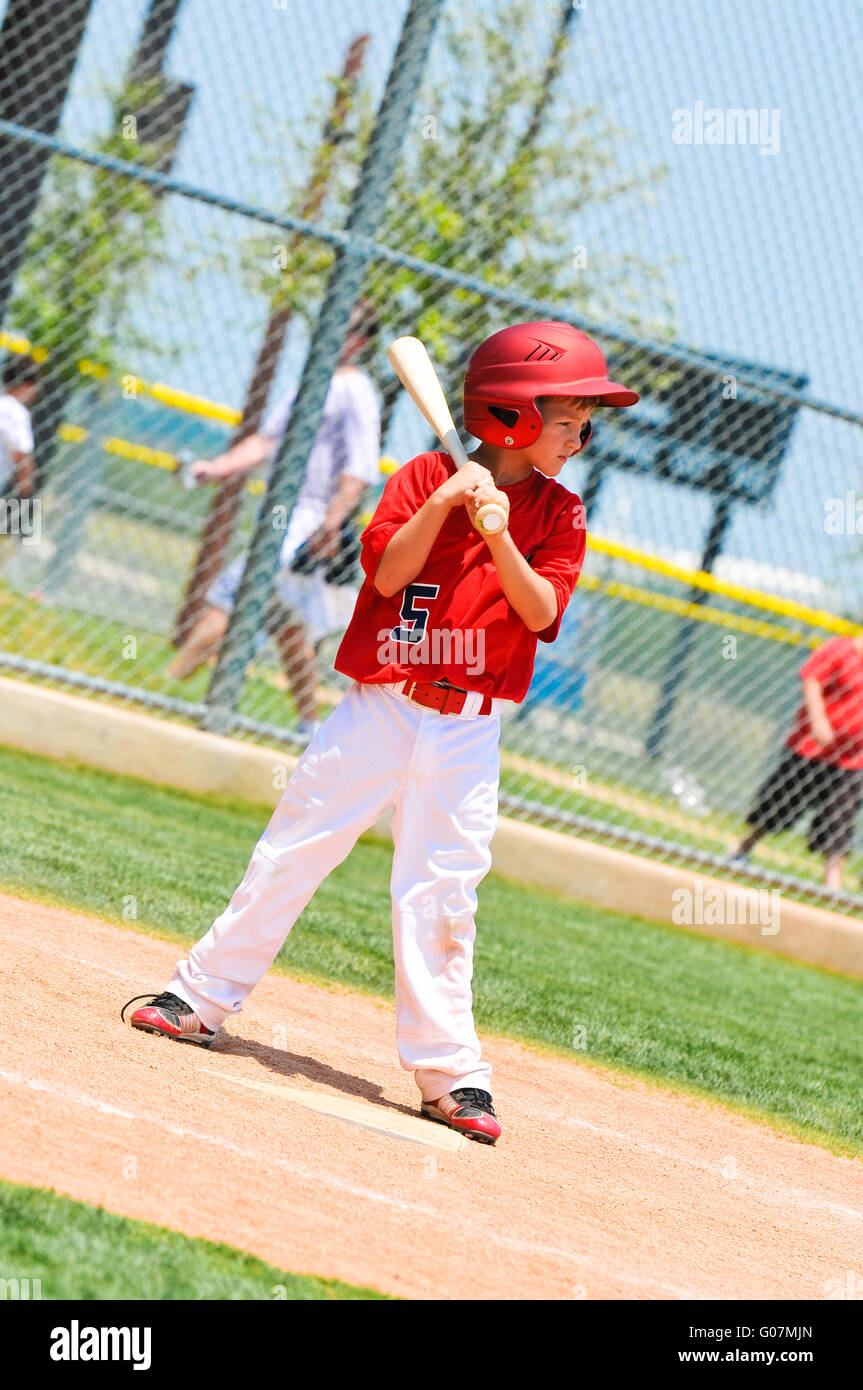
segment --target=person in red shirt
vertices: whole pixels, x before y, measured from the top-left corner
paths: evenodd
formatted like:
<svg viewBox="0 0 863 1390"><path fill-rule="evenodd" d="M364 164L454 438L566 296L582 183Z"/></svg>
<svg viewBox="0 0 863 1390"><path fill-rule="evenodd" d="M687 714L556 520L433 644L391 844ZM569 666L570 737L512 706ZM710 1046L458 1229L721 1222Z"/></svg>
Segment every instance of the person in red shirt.
<svg viewBox="0 0 863 1390"><path fill-rule="evenodd" d="M133 1027L206 1046L272 964L296 918L324 879L390 804L394 851L391 883L398 1056L420 1089L422 1114L477 1141L494 1144L501 1132L492 1102L489 1065L483 1060L473 1020L471 987L478 884L489 869L497 812L500 713L528 691L537 641L553 642L581 569L587 540L581 500L554 479L589 439L593 406L629 406L638 394L608 379L604 356L592 340L565 323L536 322L503 329L480 346L469 362L464 387L464 425L481 443L461 470L443 451L420 454L391 477L361 541L364 581L334 665L354 683L304 752L228 906L176 970L167 990L129 1016ZM508 525L493 536L477 529L477 510L490 501L504 509Z"/></svg>
<svg viewBox="0 0 863 1390"><path fill-rule="evenodd" d="M792 826L806 810L813 814L807 843L811 851L825 856L825 884L836 891L842 888L842 873L850 846L855 819L863 799L863 636L832 638L813 652L802 666L803 700L787 742L785 755L760 788L746 822L751 828L736 850L734 858L743 859L762 836Z"/></svg>

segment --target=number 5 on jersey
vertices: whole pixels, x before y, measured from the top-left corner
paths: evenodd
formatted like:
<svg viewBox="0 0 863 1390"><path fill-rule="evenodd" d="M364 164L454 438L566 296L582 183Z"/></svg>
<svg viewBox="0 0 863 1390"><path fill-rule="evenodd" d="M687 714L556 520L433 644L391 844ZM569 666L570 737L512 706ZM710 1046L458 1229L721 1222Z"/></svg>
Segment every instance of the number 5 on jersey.
<svg viewBox="0 0 863 1390"><path fill-rule="evenodd" d="M391 637L398 642L418 643L422 641L425 635L429 617L429 609L425 607L416 608L416 601L425 601L430 604L437 596L440 588L439 584L413 583L405 587L399 615L402 622L392 629Z"/></svg>

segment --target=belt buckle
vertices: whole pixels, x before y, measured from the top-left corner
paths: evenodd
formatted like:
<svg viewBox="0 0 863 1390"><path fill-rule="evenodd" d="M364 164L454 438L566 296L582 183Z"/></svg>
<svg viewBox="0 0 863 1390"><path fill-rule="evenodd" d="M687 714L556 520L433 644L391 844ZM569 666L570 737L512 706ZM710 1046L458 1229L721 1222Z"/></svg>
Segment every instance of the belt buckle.
<svg viewBox="0 0 863 1390"><path fill-rule="evenodd" d="M445 714L449 712L448 708L453 697L461 696L466 697L467 692L442 681L433 681L431 685L443 691L444 696L442 705L439 712ZM414 680L404 685L403 695L414 704L413 693L420 681ZM462 707L464 702L463 698Z"/></svg>
<svg viewBox="0 0 863 1390"><path fill-rule="evenodd" d="M432 683L444 691L444 699L440 712L448 715L450 706L453 701L453 697L463 696L459 709L463 708L464 703L467 693L460 688L456 687L445 681L437 681Z"/></svg>

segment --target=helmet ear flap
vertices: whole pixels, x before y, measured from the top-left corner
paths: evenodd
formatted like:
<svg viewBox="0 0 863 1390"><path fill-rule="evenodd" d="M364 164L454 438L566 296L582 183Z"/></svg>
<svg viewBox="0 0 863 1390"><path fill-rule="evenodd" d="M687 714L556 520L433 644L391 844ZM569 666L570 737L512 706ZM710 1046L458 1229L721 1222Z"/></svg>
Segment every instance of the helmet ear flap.
<svg viewBox="0 0 863 1390"><path fill-rule="evenodd" d="M580 435L580 443L576 453L580 453L585 447L592 435L592 424L589 419L581 426Z"/></svg>
<svg viewBox="0 0 863 1390"><path fill-rule="evenodd" d="M466 429L482 441L502 448L521 449L535 442L542 430L542 417L534 401L511 400L496 393L490 400L480 394L466 392L464 398L464 421Z"/></svg>

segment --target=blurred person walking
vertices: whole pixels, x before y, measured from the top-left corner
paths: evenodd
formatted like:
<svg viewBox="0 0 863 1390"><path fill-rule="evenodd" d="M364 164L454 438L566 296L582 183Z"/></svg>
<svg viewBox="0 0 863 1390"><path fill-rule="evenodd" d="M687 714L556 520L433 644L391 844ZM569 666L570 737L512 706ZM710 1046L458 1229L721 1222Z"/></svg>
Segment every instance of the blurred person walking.
<svg viewBox="0 0 863 1390"><path fill-rule="evenodd" d="M355 360L373 344L379 329L374 307L362 300L352 313L339 362L329 387L320 426L307 461L303 482L287 526L272 595L265 612L265 631L258 635L259 646L273 635L297 706L301 734L311 737L317 725L316 687L318 676L315 643L338 625L342 608L337 588L349 582L360 545L350 525L367 488L379 481L380 409L373 381ZM167 672L177 679L186 679L217 652L228 626L245 564L245 556L240 556L221 573L207 592L208 605ZM296 393L294 388L278 402L260 429L215 459L195 461L190 472L198 483L220 482L271 461L285 432Z"/></svg>
<svg viewBox="0 0 863 1390"><path fill-rule="evenodd" d="M812 813L807 845L811 852L824 855L826 887L839 891L842 887L842 872L849 852L855 819L863 799L863 636L832 638L814 651L804 663L799 673L803 686L803 701L786 744L785 754L759 790L746 820L750 828L732 856L732 862L744 863L752 848L763 836L791 827L806 810Z"/></svg>

